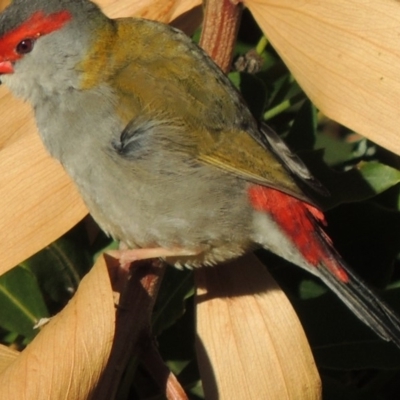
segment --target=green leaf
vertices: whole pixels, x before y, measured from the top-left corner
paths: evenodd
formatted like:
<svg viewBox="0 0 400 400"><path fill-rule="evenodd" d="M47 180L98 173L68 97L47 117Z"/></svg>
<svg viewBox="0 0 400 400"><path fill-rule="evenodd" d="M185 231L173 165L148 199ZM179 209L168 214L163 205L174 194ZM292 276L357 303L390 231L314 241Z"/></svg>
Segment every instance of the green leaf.
<svg viewBox="0 0 400 400"><path fill-rule="evenodd" d="M240 85L241 77L239 72L235 71L236 72L230 72L228 76L231 81L235 87L239 90L240 90Z"/></svg>
<svg viewBox="0 0 400 400"><path fill-rule="evenodd" d="M330 291L317 298L305 300L292 297L290 299L301 321L313 350L318 365L328 368L343 369L349 370L359 368L363 365L367 368L400 368L400 353L392 343L385 342L381 339L368 327L364 324ZM400 296L400 290L390 290L379 294L390 305L397 304Z"/></svg>
<svg viewBox="0 0 400 400"><path fill-rule="evenodd" d="M374 369L396 369L400 368L400 357L399 353L394 345L389 343L373 341L361 341L350 343L339 343L322 346L313 346L313 352L314 356L319 366L325 368L341 370Z"/></svg>
<svg viewBox="0 0 400 400"><path fill-rule="evenodd" d="M240 91L250 110L256 119L260 119L263 112L266 99L266 87L263 81L255 75L242 72L233 72L229 74L229 77L234 84Z"/></svg>
<svg viewBox="0 0 400 400"><path fill-rule="evenodd" d="M295 80L289 73L286 73L274 81L274 90L271 94L271 99L268 108L272 108L276 107L281 103L297 95L302 92L302 91Z"/></svg>
<svg viewBox="0 0 400 400"><path fill-rule="evenodd" d="M92 260L90 252L88 251L84 241L75 239L71 240L71 234L61 238L27 260L21 265L30 270L36 275L40 286L46 295L54 302L64 305L72 296L75 292L83 275L88 271L92 264ZM78 235L75 229L74 236Z"/></svg>
<svg viewBox="0 0 400 400"><path fill-rule="evenodd" d="M354 163L355 158L359 158L356 153L355 149L359 143L349 143L343 140L340 140L337 138L325 133L322 133L318 130L316 134L315 149L323 149L323 158L325 163L330 166L342 165L345 163L352 162Z"/></svg>
<svg viewBox="0 0 400 400"><path fill-rule="evenodd" d="M379 287L385 287L393 274L393 264L400 250L400 214L396 211L392 211L382 207L374 202L363 202L346 204L329 211L326 215L328 223L327 228L336 248L350 266L360 274L366 280Z"/></svg>
<svg viewBox="0 0 400 400"><path fill-rule="evenodd" d="M360 162L357 167L357 168L361 175L375 193L378 194L390 188L400 182L400 171L387 165L382 164L378 162Z"/></svg>
<svg viewBox="0 0 400 400"><path fill-rule="evenodd" d="M299 294L300 298L305 300L318 297L325 293L327 291L326 287L312 280L305 280L300 283L299 292Z"/></svg>
<svg viewBox="0 0 400 400"><path fill-rule="evenodd" d="M399 183L400 179L400 171L379 162L364 162L360 163L355 167L345 172L338 172L327 166L323 160L323 153L319 151L302 152L301 157L315 177L328 189L330 196L319 196L313 193L309 193L324 210L330 209L342 204L359 202L371 199L390 188Z"/></svg>
<svg viewBox="0 0 400 400"><path fill-rule="evenodd" d="M36 278L32 272L22 267L16 267L0 277L0 324L2 328L19 334L31 340L36 335L38 331L33 329L34 325L42 318L49 317L48 311L44 301Z"/></svg>
<svg viewBox="0 0 400 400"><path fill-rule="evenodd" d="M193 275L191 271L185 270L182 271L172 267L167 268L167 269L159 291L153 314L153 332L156 336L175 323L184 313L186 309L185 303L187 298L193 295L194 291Z"/></svg>
<svg viewBox="0 0 400 400"><path fill-rule="evenodd" d="M195 329L195 312L194 299L192 295L186 302L186 310L182 317L178 319L175 323L165 330L158 336L159 350L163 358L168 364L177 368L175 372L179 374L179 380L184 387L190 386L199 380L199 374L194 343L196 334Z"/></svg>
<svg viewBox="0 0 400 400"><path fill-rule="evenodd" d="M302 105L295 118L292 126L289 131L288 135L285 136L285 141L291 150L296 152L299 150L313 149L315 144L317 121L316 109L308 99Z"/></svg>

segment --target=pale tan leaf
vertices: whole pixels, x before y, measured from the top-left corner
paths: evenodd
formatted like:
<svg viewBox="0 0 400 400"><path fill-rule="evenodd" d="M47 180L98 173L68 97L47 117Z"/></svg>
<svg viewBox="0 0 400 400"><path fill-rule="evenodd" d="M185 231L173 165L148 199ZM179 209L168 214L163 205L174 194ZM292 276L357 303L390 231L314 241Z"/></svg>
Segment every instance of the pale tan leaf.
<svg viewBox="0 0 400 400"><path fill-rule="evenodd" d="M98 0L97 3L103 8L107 15L114 18L117 17L136 16L161 21L166 23L170 22L185 12L202 3L201 0L123 0Z"/></svg>
<svg viewBox="0 0 400 400"><path fill-rule="evenodd" d="M272 44L310 98L324 114L394 152L400 154L400 32L400 2L391 0L377 0L373 1L355 0L244 0L246 4Z"/></svg>
<svg viewBox="0 0 400 400"><path fill-rule="evenodd" d="M9 4L11 0L0 0L0 11L4 9L8 4L9 6Z"/></svg>
<svg viewBox="0 0 400 400"><path fill-rule="evenodd" d="M94 0L104 11L109 16L113 18L122 17L135 16L162 21L167 23L173 20L182 14L203 3L201 0ZM10 2L10 0L0 0L0 10L4 9Z"/></svg>
<svg viewBox="0 0 400 400"><path fill-rule="evenodd" d="M301 326L295 313L286 297L260 262L251 255L228 264L196 270L197 296L197 350L200 370L207 400L287 399L298 400L321 399L321 385L312 354Z"/></svg>
<svg viewBox="0 0 400 400"><path fill-rule="evenodd" d="M0 373L14 361L18 357L20 353L17 351L9 348L3 345L0 345Z"/></svg>
<svg viewBox="0 0 400 400"><path fill-rule="evenodd" d="M47 324L29 346L11 363L0 374L0 399L27 400L47 399L56 400L82 400L86 399L96 385L108 359L114 334L115 310L110 282L106 265L102 256L81 283L76 294L66 307Z"/></svg>

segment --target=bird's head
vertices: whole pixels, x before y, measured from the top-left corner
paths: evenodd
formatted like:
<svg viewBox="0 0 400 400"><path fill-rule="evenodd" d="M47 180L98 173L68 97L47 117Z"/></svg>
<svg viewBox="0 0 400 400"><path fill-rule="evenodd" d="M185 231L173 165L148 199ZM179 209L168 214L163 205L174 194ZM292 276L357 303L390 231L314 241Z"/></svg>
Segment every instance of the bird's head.
<svg viewBox="0 0 400 400"><path fill-rule="evenodd" d="M55 91L67 90L79 86L79 72L76 67L89 51L93 32L105 17L94 3L87 0L14 0L0 15L0 80L6 84L16 95L35 103L36 97L47 97Z"/></svg>

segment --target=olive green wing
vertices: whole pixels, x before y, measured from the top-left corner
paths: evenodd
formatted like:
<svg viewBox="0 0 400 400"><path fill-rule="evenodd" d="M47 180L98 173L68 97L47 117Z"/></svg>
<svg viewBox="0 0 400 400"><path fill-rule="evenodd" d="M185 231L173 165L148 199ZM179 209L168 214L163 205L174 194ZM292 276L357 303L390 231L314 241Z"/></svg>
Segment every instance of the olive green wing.
<svg viewBox="0 0 400 400"><path fill-rule="evenodd" d="M205 53L186 36L172 28L145 20L121 20L119 28L125 31L124 36L135 42L135 46L122 42L120 49L126 48L127 52L122 59L124 64L113 66L120 72L111 74L113 78L112 87L116 87L122 95L118 107L121 118L127 122L139 114L150 114L152 118L168 120L177 126L174 145L179 146L199 161L217 167L248 181L275 188L306 201L311 202L298 186L293 175L312 186L318 187L305 166L297 157L290 152L278 136L269 128L265 126L259 127L237 91L229 80ZM145 49L140 47L143 41L152 49L153 53L144 53ZM136 40L134 36L139 36L141 40ZM164 36L166 40L159 40Z"/></svg>
<svg viewBox="0 0 400 400"><path fill-rule="evenodd" d="M308 202L312 202L302 191L293 177L294 175L309 185L314 186L314 180L302 162L298 160L296 156L290 153L291 160L289 165L279 158L275 154L266 144L262 144L257 140L247 131L237 131L233 132L221 132L215 133L205 132L197 157L201 161L232 173L241 178L257 184L274 188Z"/></svg>

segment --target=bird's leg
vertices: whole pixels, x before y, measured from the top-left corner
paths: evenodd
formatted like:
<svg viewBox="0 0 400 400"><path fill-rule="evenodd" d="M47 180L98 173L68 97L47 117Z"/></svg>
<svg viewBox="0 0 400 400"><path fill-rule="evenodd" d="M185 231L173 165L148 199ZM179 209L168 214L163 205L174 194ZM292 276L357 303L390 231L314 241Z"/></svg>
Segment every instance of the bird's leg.
<svg viewBox="0 0 400 400"><path fill-rule="evenodd" d="M133 262L142 260L158 258L185 256L190 256L198 254L201 251L192 251L180 248L145 248L129 249L125 243L121 242L118 250L109 250L104 253L119 261L114 263L110 262L108 264L109 271L114 292L117 293L115 298L119 298L119 294L124 291L131 274L130 267ZM115 303L119 303L117 299Z"/></svg>
<svg viewBox="0 0 400 400"><path fill-rule="evenodd" d="M121 242L119 250L108 250L106 253L112 257L118 259L122 268L128 270L132 262L142 260L156 258L176 257L181 256L193 256L198 254L199 252L181 248L146 248L128 249L126 245Z"/></svg>

